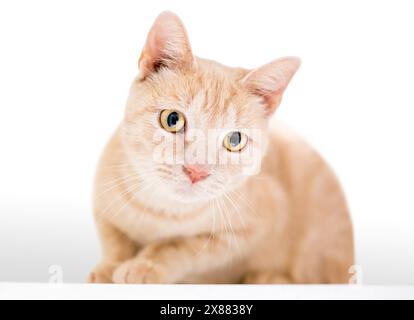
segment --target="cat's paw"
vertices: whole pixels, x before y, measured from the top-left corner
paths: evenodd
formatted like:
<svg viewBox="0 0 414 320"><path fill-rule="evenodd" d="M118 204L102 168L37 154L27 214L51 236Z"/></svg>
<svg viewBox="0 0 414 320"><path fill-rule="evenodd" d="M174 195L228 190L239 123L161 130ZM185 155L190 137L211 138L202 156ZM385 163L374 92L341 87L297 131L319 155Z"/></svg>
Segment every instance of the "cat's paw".
<svg viewBox="0 0 414 320"><path fill-rule="evenodd" d="M151 260L142 258L136 258L127 261L120 265L114 272L112 279L113 283L143 284L154 284L169 283L167 276L167 270L159 264L158 264Z"/></svg>
<svg viewBox="0 0 414 320"><path fill-rule="evenodd" d="M288 277L277 272L269 271L258 271L260 272L255 272L249 273L245 276L242 282L242 283L247 284L288 284L293 282L288 278Z"/></svg>
<svg viewBox="0 0 414 320"><path fill-rule="evenodd" d="M112 283L112 278L114 270L116 269L119 264L119 263L100 262L92 271L91 271L87 279L88 284L89 283Z"/></svg>

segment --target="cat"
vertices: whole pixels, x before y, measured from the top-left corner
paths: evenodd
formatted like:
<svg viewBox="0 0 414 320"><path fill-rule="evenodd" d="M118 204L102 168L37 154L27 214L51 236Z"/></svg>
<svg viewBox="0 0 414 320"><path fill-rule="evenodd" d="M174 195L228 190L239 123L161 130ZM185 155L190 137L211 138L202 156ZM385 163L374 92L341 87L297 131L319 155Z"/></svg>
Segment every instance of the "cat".
<svg viewBox="0 0 414 320"><path fill-rule="evenodd" d="M259 284L282 283L347 283L354 257L352 224L343 192L334 174L318 153L303 140L280 122L269 123L270 118L280 104L284 90L301 64L297 57L280 58L253 70L229 67L193 55L185 27L175 13L163 12L156 19L149 33L139 61L139 74L132 83L124 117L104 150L97 169L94 192L94 216L102 247L102 259L90 273L88 283L236 283Z"/></svg>

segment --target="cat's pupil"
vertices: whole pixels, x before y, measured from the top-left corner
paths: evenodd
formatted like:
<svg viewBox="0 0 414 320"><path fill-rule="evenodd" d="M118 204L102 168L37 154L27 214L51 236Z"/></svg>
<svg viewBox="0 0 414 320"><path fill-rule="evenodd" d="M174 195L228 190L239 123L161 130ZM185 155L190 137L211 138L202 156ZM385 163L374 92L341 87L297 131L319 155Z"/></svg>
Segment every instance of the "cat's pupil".
<svg viewBox="0 0 414 320"><path fill-rule="evenodd" d="M172 112L168 115L167 119L167 123L169 127L173 127L176 126L176 125L179 120L179 116L177 112Z"/></svg>
<svg viewBox="0 0 414 320"><path fill-rule="evenodd" d="M241 133L239 132L233 132L230 136L229 141L231 146L235 147L239 145L241 141Z"/></svg>

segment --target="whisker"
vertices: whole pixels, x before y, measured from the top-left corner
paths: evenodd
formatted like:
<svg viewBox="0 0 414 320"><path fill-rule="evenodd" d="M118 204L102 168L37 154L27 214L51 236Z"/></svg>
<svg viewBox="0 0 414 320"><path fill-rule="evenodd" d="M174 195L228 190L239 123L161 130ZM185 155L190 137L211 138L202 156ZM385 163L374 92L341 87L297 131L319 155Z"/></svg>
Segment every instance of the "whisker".
<svg viewBox="0 0 414 320"><path fill-rule="evenodd" d="M127 195L130 193L138 190L144 186L144 184L143 182L139 184L138 183L128 187L126 190L119 194L118 195L118 196L109 203L103 211L103 212L101 213L105 215L112 205L117 201L121 201L125 195Z"/></svg>
<svg viewBox="0 0 414 320"><path fill-rule="evenodd" d="M214 209L213 214L213 221L211 229L209 235L209 237L201 249L200 249L198 254L201 254L206 248L209 244L215 232L215 215L216 213Z"/></svg>
<svg viewBox="0 0 414 320"><path fill-rule="evenodd" d="M248 209L253 215L253 216L257 217L259 216L256 211L252 208L252 206L251 202L240 194L239 193L238 191L234 190L233 190L228 191L234 194L234 195L238 197L238 199L244 202Z"/></svg>
<svg viewBox="0 0 414 320"><path fill-rule="evenodd" d="M133 197L130 197L117 211L111 218L112 219L116 218L132 201L133 199ZM152 182L145 187L140 189L139 191L143 191L151 187L156 183L154 182ZM137 214L139 214L139 219L141 218L144 213L142 212L141 212Z"/></svg>
<svg viewBox="0 0 414 320"><path fill-rule="evenodd" d="M142 172L134 172L134 173L126 175L127 176L122 176L111 181L100 184L98 185L100 186L104 186L112 184L110 187L104 190L97 195L98 198L110 191L125 183L128 183L132 181L137 180L137 182L141 176L142 178ZM156 171L152 170L148 170L146 173L144 170L144 174L154 173ZM119 183L115 183L118 182L119 180Z"/></svg>
<svg viewBox="0 0 414 320"><path fill-rule="evenodd" d="M233 200L229 194L224 193L225 198L227 199L234 209L239 218L242 225L242 228L245 234L246 234L247 230L247 227L243 216L240 212L240 209Z"/></svg>
<svg viewBox="0 0 414 320"><path fill-rule="evenodd" d="M230 215L229 217L229 212L230 212L226 202L223 199L223 203L225 210L224 214L229 224L230 229L233 240L239 251L240 254L241 250L241 249L239 245L238 240L234 231L234 229L232 223Z"/></svg>

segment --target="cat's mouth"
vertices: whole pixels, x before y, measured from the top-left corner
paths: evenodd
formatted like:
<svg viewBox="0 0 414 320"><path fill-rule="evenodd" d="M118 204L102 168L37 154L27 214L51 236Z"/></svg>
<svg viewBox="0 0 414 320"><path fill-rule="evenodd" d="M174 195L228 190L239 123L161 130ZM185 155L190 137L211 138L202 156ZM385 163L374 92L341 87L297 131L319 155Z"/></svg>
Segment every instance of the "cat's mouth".
<svg viewBox="0 0 414 320"><path fill-rule="evenodd" d="M202 165L187 164L181 165L182 164L169 167L173 175L165 175L161 170L159 177L163 186L164 192L166 192L166 196L172 197L174 199L184 202L194 202L206 200L210 200L218 196L219 196L219 188L212 187L212 185L216 185L215 180L215 174L212 169Z"/></svg>
<svg viewBox="0 0 414 320"><path fill-rule="evenodd" d="M174 191L175 197L179 199L184 202L195 202L205 200L210 200L218 196L215 192L211 191L208 185L208 180L210 176L205 178L201 181L194 183L188 178L175 186Z"/></svg>
<svg viewBox="0 0 414 320"><path fill-rule="evenodd" d="M202 193L201 191L205 191L205 185L202 181L194 183L190 180L187 180L183 183L181 183L177 185L175 189L176 189L177 192L182 192L189 195L196 195Z"/></svg>

